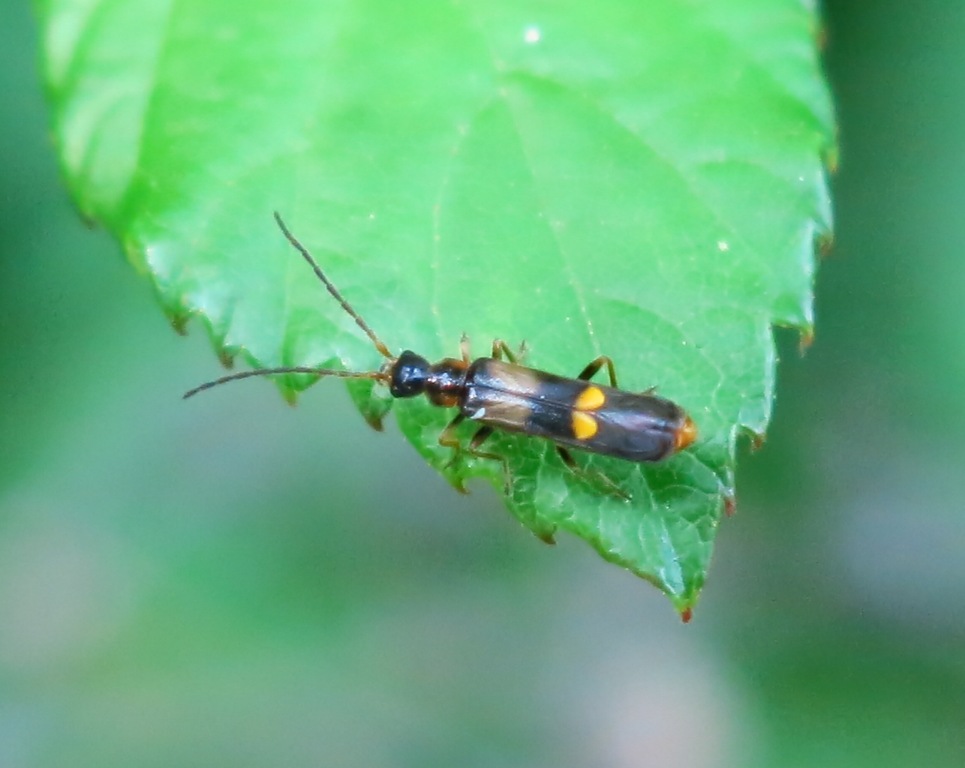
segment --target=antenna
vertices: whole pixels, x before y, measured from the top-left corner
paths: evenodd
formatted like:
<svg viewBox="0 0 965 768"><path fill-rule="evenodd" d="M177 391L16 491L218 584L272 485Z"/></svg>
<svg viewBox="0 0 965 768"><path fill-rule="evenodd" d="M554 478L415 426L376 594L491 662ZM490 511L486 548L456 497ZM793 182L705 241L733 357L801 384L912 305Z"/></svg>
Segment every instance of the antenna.
<svg viewBox="0 0 965 768"><path fill-rule="evenodd" d="M341 294L332 282L328 279L307 249L290 231L278 212L274 211L274 217L284 236L298 251L312 268L317 276L323 283L329 292L339 303L345 312L350 315L372 341L378 351L389 360L395 360L394 356L389 352L388 348Z"/></svg>
<svg viewBox="0 0 965 768"><path fill-rule="evenodd" d="M187 399L201 392L226 383L252 377L280 374L302 373L315 375L321 377L329 376L341 378L362 379L369 379L378 381L387 382L388 378L386 374L380 371L364 372L355 372L340 370L315 368L298 366L266 369L259 369L230 374L202 384L189 390L183 395L183 399Z"/></svg>
<svg viewBox="0 0 965 768"><path fill-rule="evenodd" d="M202 384L188 391L183 395L183 399L187 399L201 392L226 383L252 377L296 373L352 379L368 379L388 383L391 377L384 371L357 372L299 366L252 370L230 374ZM328 291L370 339L378 351L392 363L396 360L387 347L326 276L305 246L292 234L278 212L276 210L274 217L282 233L289 242L302 256L325 286Z"/></svg>

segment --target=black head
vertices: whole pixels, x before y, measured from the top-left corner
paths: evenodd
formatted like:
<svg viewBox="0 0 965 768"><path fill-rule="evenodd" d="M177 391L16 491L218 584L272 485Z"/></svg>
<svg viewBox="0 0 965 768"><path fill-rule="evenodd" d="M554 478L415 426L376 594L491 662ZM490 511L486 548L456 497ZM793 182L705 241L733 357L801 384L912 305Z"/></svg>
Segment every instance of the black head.
<svg viewBox="0 0 965 768"><path fill-rule="evenodd" d="M407 349L392 363L389 370L390 376L389 386L391 395L397 398L413 397L425 392L430 365L426 359Z"/></svg>

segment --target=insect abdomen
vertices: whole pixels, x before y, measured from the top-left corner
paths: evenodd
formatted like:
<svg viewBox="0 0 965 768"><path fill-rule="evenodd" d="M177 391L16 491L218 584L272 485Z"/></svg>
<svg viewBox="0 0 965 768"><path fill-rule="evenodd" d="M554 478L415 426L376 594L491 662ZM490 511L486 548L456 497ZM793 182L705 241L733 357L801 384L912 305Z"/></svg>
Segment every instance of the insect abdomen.
<svg viewBox="0 0 965 768"><path fill-rule="evenodd" d="M566 378L484 357L473 364L467 376L466 397L460 408L468 418L507 431L524 433L545 438L563 446L638 462L658 462L677 451L693 427L685 412L671 401L651 395L632 393L582 380Z"/></svg>

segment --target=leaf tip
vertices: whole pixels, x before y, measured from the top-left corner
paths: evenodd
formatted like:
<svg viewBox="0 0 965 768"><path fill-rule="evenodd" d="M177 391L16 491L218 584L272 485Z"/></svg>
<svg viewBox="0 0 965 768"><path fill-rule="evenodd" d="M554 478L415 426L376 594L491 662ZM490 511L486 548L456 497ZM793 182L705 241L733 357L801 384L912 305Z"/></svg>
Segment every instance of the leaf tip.
<svg viewBox="0 0 965 768"><path fill-rule="evenodd" d="M164 307L165 314L173 330L180 336L188 336L187 326L192 316L190 312L181 311L168 307Z"/></svg>
<svg viewBox="0 0 965 768"><path fill-rule="evenodd" d="M833 143L824 149L823 154L823 163L829 174L834 175L838 172L840 156L837 144Z"/></svg>
<svg viewBox="0 0 965 768"><path fill-rule="evenodd" d="M376 431L380 432L384 432L384 423L382 417L373 413L365 413L363 415L366 422L370 427Z"/></svg>
<svg viewBox="0 0 965 768"><path fill-rule="evenodd" d="M766 441L766 435L764 432L760 432L748 429L746 433L750 441L750 448L753 453L762 449Z"/></svg>
<svg viewBox="0 0 965 768"><path fill-rule="evenodd" d="M735 515L737 507L736 502L736 496L732 491L724 494L722 498L724 514L729 518Z"/></svg>
<svg viewBox="0 0 965 768"><path fill-rule="evenodd" d="M294 407L297 405L297 391L293 388L283 383L279 383L279 389L281 394L287 405Z"/></svg>

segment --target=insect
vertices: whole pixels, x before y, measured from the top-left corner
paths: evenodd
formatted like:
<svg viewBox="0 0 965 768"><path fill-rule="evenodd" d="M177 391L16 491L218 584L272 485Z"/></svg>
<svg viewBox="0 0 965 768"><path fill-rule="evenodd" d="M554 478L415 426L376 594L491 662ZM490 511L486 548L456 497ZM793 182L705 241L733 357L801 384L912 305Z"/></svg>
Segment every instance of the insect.
<svg viewBox="0 0 965 768"><path fill-rule="evenodd" d="M636 462L659 462L691 445L697 437L697 426L680 406L649 391L638 394L619 389L613 361L603 354L588 364L576 378L569 378L523 366L524 345L516 354L501 340L493 340L491 356L471 359L468 337L462 336L459 358L446 358L434 363L408 349L396 357L330 281L304 245L294 236L276 211L275 219L284 236L306 261L336 301L366 335L386 361L379 370L359 372L298 366L255 370L231 374L203 384L185 393L185 398L224 383L255 376L296 373L376 381L387 385L393 398L410 398L424 394L434 406L458 408L458 412L439 436L439 444L453 450L453 463L461 452L501 462L508 493L512 480L506 458L482 449L486 441L497 429L551 440L565 465L576 473L601 483L606 489L624 498L630 497L605 475L583 470L570 453L570 448ZM455 431L466 420L480 425L463 449ZM594 384L591 380L605 366L611 386Z"/></svg>

